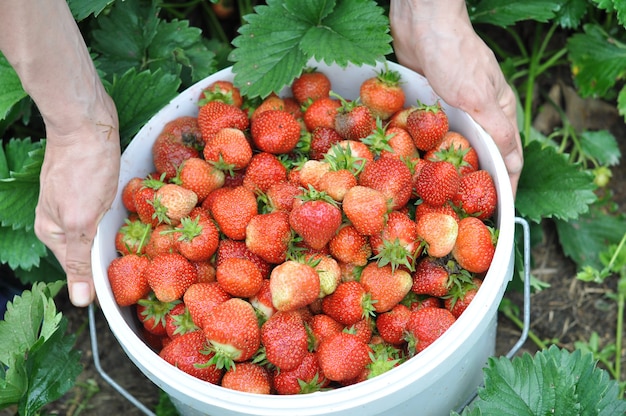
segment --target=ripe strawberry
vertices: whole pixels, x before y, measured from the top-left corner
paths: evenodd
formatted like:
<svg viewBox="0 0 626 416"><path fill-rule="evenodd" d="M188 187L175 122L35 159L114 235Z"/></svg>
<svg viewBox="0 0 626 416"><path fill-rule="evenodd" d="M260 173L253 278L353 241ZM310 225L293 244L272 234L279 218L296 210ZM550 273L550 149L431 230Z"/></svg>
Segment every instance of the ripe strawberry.
<svg viewBox="0 0 626 416"><path fill-rule="evenodd" d="M495 249L495 238L491 229L484 222L477 218L473 217L464 217L458 224L458 235L453 249L452 254L455 259L462 268L474 273L482 273L488 270L494 255Z"/></svg>
<svg viewBox="0 0 626 416"><path fill-rule="evenodd" d="M216 270L216 277L217 281L224 290L232 296L246 298L254 296L261 287L263 281L263 277L257 266L249 259L232 257L220 262Z"/></svg>
<svg viewBox="0 0 626 416"><path fill-rule="evenodd" d="M300 138L300 124L292 114L283 110L269 110L264 112L252 121L250 130L252 139L257 148L261 151L276 154L289 153L294 149Z"/></svg>
<svg viewBox="0 0 626 416"><path fill-rule="evenodd" d="M203 151L203 155L206 161L210 163L218 169L223 171L228 172L232 175L235 171L243 169L248 165L252 157L252 149L250 144L243 131L235 128L223 128L210 138L207 141Z"/></svg>
<svg viewBox="0 0 626 416"><path fill-rule="evenodd" d="M216 365L218 369L224 368L229 369L234 366L234 362L241 363L250 359L258 351L260 344L260 329L254 309L251 304L240 298L233 298L214 306L204 319L202 328L210 346L209 350L216 354L209 362Z"/></svg>
<svg viewBox="0 0 626 416"><path fill-rule="evenodd" d="M283 98L272 92L269 96L262 100L262 101L253 111L250 117L250 120L253 121L266 111L270 110L274 110L285 111L285 102Z"/></svg>
<svg viewBox="0 0 626 416"><path fill-rule="evenodd" d="M156 227L160 222L160 218L157 217L154 205L154 200L157 190L165 184L161 179L153 179L148 177L143 180L143 186L134 193L133 200L138 217L143 222L147 224L151 224L152 227Z"/></svg>
<svg viewBox="0 0 626 416"><path fill-rule="evenodd" d="M320 313L313 315L311 319L307 324L311 339L310 340L310 349L316 352L323 339L335 333L343 331L344 325L338 322L327 314L320 312Z"/></svg>
<svg viewBox="0 0 626 416"><path fill-rule="evenodd" d="M199 108L197 120L204 142L205 143L219 131L224 128L236 128L240 130L246 130L249 125L249 120L247 114L240 108L234 105L225 103L220 101L210 101Z"/></svg>
<svg viewBox="0 0 626 416"><path fill-rule="evenodd" d="M453 199L453 203L464 211L468 215L474 216L482 220L489 219L495 211L497 203L497 192L492 178L488 171L484 170L477 170L461 177L458 191Z"/></svg>
<svg viewBox="0 0 626 416"><path fill-rule="evenodd" d="M373 305L377 313L387 312L400 302L411 289L413 282L411 274L404 269L400 269L392 270L392 265L380 266L371 261L362 271L361 276L361 283L366 291L371 297Z"/></svg>
<svg viewBox="0 0 626 416"><path fill-rule="evenodd" d="M347 281L339 284L333 293L323 298L322 303L322 309L324 313L343 325L352 325L361 320L372 316L374 310L374 306L370 295L366 290L363 284L357 281Z"/></svg>
<svg viewBox="0 0 626 416"><path fill-rule="evenodd" d="M343 200L343 207L344 213L359 233L368 236L374 235L381 232L384 227L388 210L387 200L382 192L368 187L358 185L349 189L346 193Z"/></svg>
<svg viewBox="0 0 626 416"><path fill-rule="evenodd" d="M441 107L440 102L433 105L420 104L408 115L406 121L406 128L413 139L416 147L422 151L427 151L433 148L442 140L444 135L449 129L448 117L445 112Z"/></svg>
<svg viewBox="0 0 626 416"><path fill-rule="evenodd" d="M127 210L131 213L135 213L136 211L134 200L134 196L135 192L143 186L143 178L139 177L133 177L125 184L122 190L121 197L122 203Z"/></svg>
<svg viewBox="0 0 626 416"><path fill-rule="evenodd" d="M444 257L451 253L457 239L459 226L455 218L443 213L433 212L422 215L417 221L417 228L418 240L424 245L425 249L429 256L439 258Z"/></svg>
<svg viewBox="0 0 626 416"><path fill-rule="evenodd" d="M315 68L305 68L300 76L293 80L291 87L292 94L298 103L303 104L310 100L311 102L324 97L328 97L331 89L331 82L327 75L319 71Z"/></svg>
<svg viewBox="0 0 626 416"><path fill-rule="evenodd" d="M176 240L174 232L173 234L174 227L168 224L160 224L154 228L147 243L145 250L145 254L152 259L163 253L174 253L178 252L176 246Z"/></svg>
<svg viewBox="0 0 626 416"><path fill-rule="evenodd" d="M180 225L176 227L175 232L177 237L176 244L177 251L191 261L196 262L206 261L210 259L216 251L219 243L219 231L213 221L207 217L203 218L199 215L192 218L191 216L182 218Z"/></svg>
<svg viewBox="0 0 626 416"><path fill-rule="evenodd" d="M333 127L320 126L311 131L311 135L309 151L309 159L314 160L319 160L323 159L325 153L326 153L330 150L331 146L343 140L343 139Z"/></svg>
<svg viewBox="0 0 626 416"><path fill-rule="evenodd" d="M150 260L146 257L133 254L129 254L124 256L114 258L109 265L107 269L108 277L112 292L116 301L119 306L129 306L135 304L142 298L146 297L150 291L150 287L144 273L145 268L150 264Z"/></svg>
<svg viewBox="0 0 626 416"><path fill-rule="evenodd" d="M177 170L181 163L188 158L193 157L199 157L203 143L202 134L196 117L190 116L181 116L167 123L155 140L152 147L152 158L157 174L165 174L165 179L170 179L176 176Z"/></svg>
<svg viewBox="0 0 626 416"><path fill-rule="evenodd" d="M256 311L259 316L260 321L263 322L271 317L273 314L277 312L276 308L273 306L271 297L270 284L270 279L263 279L261 287L257 293L253 297L249 298L249 301Z"/></svg>
<svg viewBox="0 0 626 416"><path fill-rule="evenodd" d="M303 125L303 111L301 106L294 97L283 97L284 106L284 110L291 114Z"/></svg>
<svg viewBox="0 0 626 416"><path fill-rule="evenodd" d="M397 157L406 160L411 160L419 158L419 154L410 135L407 130L400 127L387 127L386 134L390 136L388 144L391 150L383 150L380 154L381 157L388 156Z"/></svg>
<svg viewBox="0 0 626 416"><path fill-rule="evenodd" d="M342 106L338 110L337 114L335 117L334 127L339 135L348 140L360 140L370 135L375 128L375 120L369 108L362 104L358 100L348 101L341 99Z"/></svg>
<svg viewBox="0 0 626 416"><path fill-rule="evenodd" d="M203 328L205 318L214 307L230 299L232 297L223 290L221 286L216 282L208 283L194 283L188 288L183 297L183 301L186 306L193 321L199 328Z"/></svg>
<svg viewBox="0 0 626 416"><path fill-rule="evenodd" d="M411 355L421 352L439 338L457 319L446 308L426 307L411 312L406 328L408 334L409 344L409 351Z"/></svg>
<svg viewBox="0 0 626 416"><path fill-rule="evenodd" d="M291 211L293 204L295 198L303 193L303 190L296 185L290 182L280 182L271 185L265 194L265 200L266 204L265 208L265 212L283 211L287 212Z"/></svg>
<svg viewBox="0 0 626 416"><path fill-rule="evenodd" d="M245 244L250 251L270 264L279 264L285 261L292 236L291 229L289 223L289 214L283 210L269 213L256 215L252 217L246 228L246 233Z"/></svg>
<svg viewBox="0 0 626 416"><path fill-rule="evenodd" d="M374 319L365 318L358 321L354 324L345 326L343 330L345 332L351 333L355 335L362 341L367 344L371 343L374 327Z"/></svg>
<svg viewBox="0 0 626 416"><path fill-rule="evenodd" d="M216 282L216 275L215 277L216 272L215 267L211 259L208 261L192 262L192 263L196 269L198 276L198 282L202 282L206 283L211 282Z"/></svg>
<svg viewBox="0 0 626 416"><path fill-rule="evenodd" d="M413 270L415 258L420 254L420 246L417 240L417 224L407 215L398 211L393 211L388 214L387 221L381 233L370 236L369 241L374 255L378 265L383 266L389 264L394 270L400 266L404 266L409 270Z"/></svg>
<svg viewBox="0 0 626 416"><path fill-rule="evenodd" d="M450 162L454 165L461 176L479 169L479 164L478 155L476 151L465 137L458 132L448 131L444 136L441 142L436 146L424 154L424 159L434 161L441 160L445 160Z"/></svg>
<svg viewBox="0 0 626 416"><path fill-rule="evenodd" d="M376 321L376 327L379 334L384 341L393 345L400 345L405 342L404 337L406 326L410 316L411 310L406 306L400 303L399 303L390 310L377 316Z"/></svg>
<svg viewBox="0 0 626 416"><path fill-rule="evenodd" d="M188 309L183 302L177 304L169 311L165 317L165 327L168 338L175 338L187 333L195 331L199 329L195 324Z"/></svg>
<svg viewBox="0 0 626 416"><path fill-rule="evenodd" d="M320 391L329 384L329 380L325 378L324 374L319 365L318 359L315 353L307 351L302 360L300 365L292 370L286 371L282 369L275 372L273 379L273 385L277 394L282 395L305 394Z"/></svg>
<svg viewBox="0 0 626 416"><path fill-rule="evenodd" d="M460 180L458 172L454 166L450 162L444 161L439 161L433 162L429 161L423 164L414 184L417 195L425 202L434 206L440 206L451 200L456 194L458 190Z"/></svg>
<svg viewBox="0 0 626 416"><path fill-rule="evenodd" d="M134 219L126 218L124 225L121 226L115 236L115 246L117 251L123 255L132 254L144 254L146 246L150 238L152 230L151 225L145 223L138 219Z"/></svg>
<svg viewBox="0 0 626 416"><path fill-rule="evenodd" d="M136 307L136 314L139 320L142 324L145 330L154 335L161 336L167 336L165 319L167 315L180 301L166 302L159 301L152 292L145 297L137 302Z"/></svg>
<svg viewBox="0 0 626 416"><path fill-rule="evenodd" d="M389 118L388 123L388 127L398 127L406 129L408 115L412 112L418 107L414 106L409 106L401 109L396 112Z"/></svg>
<svg viewBox="0 0 626 416"><path fill-rule="evenodd" d="M221 262L229 258L235 257L236 258L244 258L251 261L256 265L264 279L269 278L271 267L269 263L256 254L249 250L249 249L244 241L234 240L222 238L219 243L217 253L216 264L219 266Z"/></svg>
<svg viewBox="0 0 626 416"><path fill-rule="evenodd" d="M176 253L164 253L158 255L152 259L150 263L144 270L148 282L157 299L162 302L170 302L181 299L188 288L197 281L197 273L195 268L183 255Z"/></svg>
<svg viewBox="0 0 626 416"><path fill-rule="evenodd" d="M416 221L425 214L429 212L437 212L446 214L452 216L458 222L460 219L458 214L452 204L448 203L440 206L434 206L424 202L417 204L415 212L415 217Z"/></svg>
<svg viewBox="0 0 626 416"><path fill-rule="evenodd" d="M157 218L162 222L170 223L174 225L178 224L182 218L188 215L195 207L198 201L198 197L193 191L172 183L169 183L162 186L156 191L153 204Z"/></svg>
<svg viewBox="0 0 626 416"><path fill-rule="evenodd" d="M413 274L413 282L412 291L417 294L422 294L437 297L441 297L445 296L449 293L450 285L450 274L446 267L440 263L437 259L430 257L425 257L417 264L415 272Z"/></svg>
<svg viewBox="0 0 626 416"><path fill-rule="evenodd" d="M223 370L217 369L215 365L204 365L212 356L201 353L206 345L206 339L204 335L201 331L193 331L177 337L170 342L159 352L159 356L167 362L188 374L199 379L215 384L219 384L223 374Z"/></svg>
<svg viewBox="0 0 626 416"><path fill-rule="evenodd" d="M272 296L272 302L275 308L280 311L289 311L298 309L306 306L318 298L320 291L320 281L317 271L310 265L292 260L288 260L274 267L270 275L270 289Z"/></svg>
<svg viewBox="0 0 626 416"><path fill-rule="evenodd" d="M341 106L341 102L333 97L330 96L326 97L320 98L307 105L304 113L303 120L307 130L311 132L320 127L335 128L335 119Z"/></svg>
<svg viewBox="0 0 626 416"><path fill-rule="evenodd" d="M442 299L438 297L428 296L417 296L413 299L407 303L411 311L417 310L426 307L435 307L440 308L444 306Z"/></svg>
<svg viewBox="0 0 626 416"><path fill-rule="evenodd" d="M302 201L296 201L289 215L289 224L293 230L303 238L303 242L315 250L321 250L332 239L342 222L342 216L341 211L334 200L324 193L317 192L312 187L298 198Z"/></svg>
<svg viewBox="0 0 626 416"><path fill-rule="evenodd" d="M328 379L339 382L351 379L357 376L368 364L371 360L369 355L371 351L370 347L355 335L343 332L340 332L327 338L322 341L318 350L318 358L320 367Z"/></svg>
<svg viewBox="0 0 626 416"><path fill-rule="evenodd" d="M253 192L267 192L270 186L276 183L287 181L287 170L277 157L270 153L262 152L254 155L251 160L247 168L242 185Z"/></svg>
<svg viewBox="0 0 626 416"><path fill-rule="evenodd" d="M271 394L271 378L267 369L258 364L250 362L243 362L231 367L225 372L220 385L225 388L247 393L260 394Z"/></svg>
<svg viewBox="0 0 626 416"><path fill-rule="evenodd" d="M482 284L482 280L478 278L472 278L454 287L451 291L450 295L444 299L444 306L458 319L467 308L473 300Z"/></svg>
<svg viewBox="0 0 626 416"><path fill-rule="evenodd" d="M372 253L372 250L368 238L362 234L361 235L353 225L347 224L339 228L336 234L329 243L329 249L332 256L340 262L353 264L359 266L365 266Z"/></svg>
<svg viewBox="0 0 626 416"><path fill-rule="evenodd" d="M385 120L404 107L405 97L404 91L400 85L401 77L399 72L385 68L380 71L377 76L366 79L360 86L360 96L362 103L370 109L373 117Z"/></svg>
<svg viewBox="0 0 626 416"><path fill-rule="evenodd" d="M197 197L198 203L201 203L208 195L212 191L224 185L224 173L212 166L204 160L197 158L189 158L182 163L178 174L178 179L182 187L193 191Z"/></svg>
<svg viewBox="0 0 626 416"><path fill-rule="evenodd" d="M254 193L244 186L239 186L216 196L211 207L211 213L217 224L221 232L229 238L236 240L244 240L246 237L246 228L249 222L257 213L257 202Z"/></svg>
<svg viewBox="0 0 626 416"><path fill-rule="evenodd" d="M265 348L265 356L267 360L281 371L290 371L295 369L301 364L304 357L308 351L308 335L301 315L296 311L279 311L271 316L261 327L261 341Z"/></svg>
<svg viewBox="0 0 626 416"><path fill-rule="evenodd" d="M369 187L380 191L386 199L390 201L389 205L391 209L400 209L407 204L411 196L412 190L412 175L410 169L403 161L398 158L388 157L381 157L365 165L359 177L359 185Z"/></svg>
<svg viewBox="0 0 626 416"><path fill-rule="evenodd" d="M340 169L338 170L331 170L322 175L318 185L320 191L324 192L330 196L334 200L340 202L342 201L347 191L358 184L357 180L353 173L347 169Z"/></svg>
<svg viewBox="0 0 626 416"><path fill-rule="evenodd" d="M240 91L232 82L225 80L218 80L211 83L210 85L203 89L198 101L198 105L201 106L211 101L219 101L239 107L243 105L243 100Z"/></svg>

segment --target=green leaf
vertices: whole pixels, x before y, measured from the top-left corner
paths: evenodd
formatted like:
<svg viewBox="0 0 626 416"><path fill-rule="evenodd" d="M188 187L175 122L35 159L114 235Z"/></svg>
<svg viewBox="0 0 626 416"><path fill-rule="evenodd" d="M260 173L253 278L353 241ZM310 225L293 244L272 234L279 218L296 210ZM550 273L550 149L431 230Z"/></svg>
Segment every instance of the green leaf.
<svg viewBox="0 0 626 416"><path fill-rule="evenodd" d="M228 58L234 62L235 84L241 89L242 93L251 97L264 97L273 92L278 92L300 75L307 62L312 58L329 64L336 63L341 66L346 66L349 61L357 65L372 64L391 52L388 20L384 14L384 10L371 0L336 1L314 0L301 1L289 0L268 0L266 5L255 7L255 13L244 16L246 23L239 28L239 35L232 41L235 48Z"/></svg>
<svg viewBox="0 0 626 416"><path fill-rule="evenodd" d="M189 26L188 20L164 21L158 18L159 9L154 1L148 6L136 0L126 0L113 5L110 14L97 19L99 28L94 31L93 49L101 54L97 59L98 69L107 74L122 74L134 67L139 72L146 70L154 72L158 70L179 76L182 66L190 70L191 82L195 82L216 71L215 55L203 43L201 29Z"/></svg>
<svg viewBox="0 0 626 416"><path fill-rule="evenodd" d="M5 151L6 161L9 171L8 177L0 179L0 226L5 227L9 226L15 229L23 228L30 231L34 223L35 208L39 192L39 175L43 158L42 142L33 142L29 139L11 139L7 145Z"/></svg>
<svg viewBox="0 0 626 416"><path fill-rule="evenodd" d="M127 146L131 139L137 132L151 117L176 96L180 80L177 76L159 70L155 72L145 71L138 73L132 68L122 75L114 77L112 84L109 84L107 90L115 102L118 109L119 117L121 142L123 147Z"/></svg>
<svg viewBox="0 0 626 416"><path fill-rule="evenodd" d="M609 130L602 130L600 131L584 131L579 137L583 153L593 158L601 165L613 166L619 164L621 153L615 136Z"/></svg>
<svg viewBox="0 0 626 416"><path fill-rule="evenodd" d="M516 22L526 20L533 20L541 22L547 22L555 17L556 13L564 2L556 0L528 0L524 1L496 0L484 0L469 9L471 19L473 23L486 23L503 27L514 25Z"/></svg>
<svg viewBox="0 0 626 416"><path fill-rule="evenodd" d="M18 403L18 414L33 414L44 405L59 398L69 390L80 372L79 353L72 349L74 342L74 335L66 335L67 321L56 309L53 297L65 283L61 281L50 284L37 283L7 304L7 310L3 319L0 323L0 361L8 370L0 372L0 385L9 389L8 394L0 393L0 408L9 404Z"/></svg>
<svg viewBox="0 0 626 416"><path fill-rule="evenodd" d="M619 114L623 116L625 121L626 121L626 86L624 86L619 92L617 99L617 105Z"/></svg>
<svg viewBox="0 0 626 416"><path fill-rule="evenodd" d="M626 74L626 47L622 44L617 43L614 39L609 39L598 25L586 24L584 28L585 33L576 33L568 38L567 45L575 79L579 89L579 93L584 97L596 94L600 96L605 96L615 84L617 80Z"/></svg>
<svg viewBox="0 0 626 416"><path fill-rule="evenodd" d="M594 203L588 213L582 215L578 218L567 221L555 221L560 243L564 253L574 261L579 267L591 266L601 270L604 266L597 254L604 251L608 245L618 243L626 231L626 219L621 215L616 216L608 214Z"/></svg>
<svg viewBox="0 0 626 416"><path fill-rule="evenodd" d="M582 20L587 13L588 9L588 4L587 0L567 0L557 12L556 20L560 27L568 29L577 29L580 25Z"/></svg>
<svg viewBox="0 0 626 416"><path fill-rule="evenodd" d="M612 12L616 12L618 19L621 25L626 27L626 2L619 0L591 0L596 4L598 8L605 10L610 13Z"/></svg>
<svg viewBox="0 0 626 416"><path fill-rule="evenodd" d="M594 192L593 173L580 170L580 166L569 162L566 155L558 153L553 146L543 146L537 141L531 141L524 150L525 160L523 171L520 178L516 200L516 207L521 215L531 221L539 222L543 218L554 218L564 220L573 219L588 211L589 207L597 198Z"/></svg>
<svg viewBox="0 0 626 416"><path fill-rule="evenodd" d="M92 14L96 17L103 11L105 7L114 2L116 0L67 0L68 4L75 19L75 20L80 21L86 18Z"/></svg>
<svg viewBox="0 0 626 416"><path fill-rule="evenodd" d="M23 88L20 80L13 68L8 62L2 53L0 53L0 119L5 119L14 105L27 96L27 95Z"/></svg>
<svg viewBox="0 0 626 416"><path fill-rule="evenodd" d="M37 282L51 283L57 281L63 281L67 278L65 272L52 252L48 249L38 239L31 256L26 258L26 261L18 262L19 267L13 268L13 272L23 285L31 285ZM16 253L21 253L17 249ZM37 256L41 257L37 260Z"/></svg>
<svg viewBox="0 0 626 416"><path fill-rule="evenodd" d="M45 257L47 253L45 245L37 238L32 227L27 230L24 228L14 229L10 227L0 227L0 263L4 264L8 264L11 269L16 269L20 268L28 271L39 266L41 257ZM35 280L47 280L42 277Z"/></svg>
<svg viewBox="0 0 626 416"><path fill-rule="evenodd" d="M606 371L595 366L592 353L584 353L578 350L573 353L554 346L536 353L534 357L527 353L520 357L516 357L511 360L504 357L489 359L488 366L484 369L485 379L485 387L479 390L479 398L474 401L472 413L462 413L476 415L483 414L527 416L554 414L572 414L605 416L623 414L626 410L626 401L618 399L618 383L610 379Z"/></svg>

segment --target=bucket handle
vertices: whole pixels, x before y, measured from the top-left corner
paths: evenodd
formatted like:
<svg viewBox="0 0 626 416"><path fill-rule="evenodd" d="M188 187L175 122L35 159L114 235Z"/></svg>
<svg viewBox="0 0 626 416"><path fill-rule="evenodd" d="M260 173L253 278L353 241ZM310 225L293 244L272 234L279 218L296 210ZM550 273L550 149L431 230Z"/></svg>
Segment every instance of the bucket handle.
<svg viewBox="0 0 626 416"><path fill-rule="evenodd" d="M102 378L121 395L125 398L147 416L156 416L155 414L129 392L121 386L103 370L100 361L96 329L94 307L93 303L88 306L89 324L91 345L93 360L96 369Z"/></svg>
<svg viewBox="0 0 626 416"><path fill-rule="evenodd" d="M520 217L515 217L515 223L521 224L523 231L524 252L523 250L524 284L523 326L522 332L517 342L509 351L506 355L507 358L512 358L526 341L528 335L530 323L530 228L528 222L524 219ZM120 394L147 416L157 416L153 412L119 384L103 370L100 362L96 330L94 307L93 302L88 309L90 334L93 360L96 369L103 379ZM457 411L459 412L474 400L478 393L478 387Z"/></svg>

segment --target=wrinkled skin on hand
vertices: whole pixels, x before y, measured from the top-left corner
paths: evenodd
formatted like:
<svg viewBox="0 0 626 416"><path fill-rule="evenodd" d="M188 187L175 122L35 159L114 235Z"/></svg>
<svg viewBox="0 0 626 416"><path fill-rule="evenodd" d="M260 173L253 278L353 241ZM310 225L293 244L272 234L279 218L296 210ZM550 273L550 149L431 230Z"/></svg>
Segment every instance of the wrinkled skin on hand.
<svg viewBox="0 0 626 416"><path fill-rule="evenodd" d="M391 0L390 19L395 52L399 63L424 75L434 90L445 102L466 112L492 136L503 157L515 195L523 163L522 145L517 125L515 96L512 89L507 83L493 53L474 31L469 19L464 1Z"/></svg>
<svg viewBox="0 0 626 416"><path fill-rule="evenodd" d="M36 210L35 231L38 238L50 248L66 272L70 299L75 306L86 306L94 300L95 296L91 267L91 249L99 221L110 207L117 191L120 160L120 144L115 106L110 98L104 94L97 110L90 119L82 119L73 126L69 126L65 129L60 126L52 127L47 123L47 140L44 160L40 177L40 194Z"/></svg>

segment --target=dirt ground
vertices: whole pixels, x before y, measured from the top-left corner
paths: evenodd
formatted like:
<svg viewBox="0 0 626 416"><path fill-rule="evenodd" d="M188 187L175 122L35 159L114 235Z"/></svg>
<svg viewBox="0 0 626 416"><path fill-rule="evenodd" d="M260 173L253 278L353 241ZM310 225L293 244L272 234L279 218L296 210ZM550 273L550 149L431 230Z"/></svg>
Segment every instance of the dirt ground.
<svg viewBox="0 0 626 416"><path fill-rule="evenodd" d="M615 278L602 285L584 283L574 278L576 272L575 265L564 256L557 242L555 230L546 224L541 242L532 249L533 262L532 274L551 286L531 297L531 330L541 339L572 350L576 341L587 340L593 331L597 332L602 346L615 340L616 304L606 297L607 293L615 290ZM69 320L69 330L78 334L76 346L82 353L83 371L76 386L60 400L46 407L47 414L62 415L91 415L95 416L124 415L142 415L140 411L112 388L95 369L90 343L87 310L72 307L62 294L58 299L58 306ZM134 365L127 357L110 331L103 316L97 310L96 315L100 359L103 369L124 388L152 410L158 401L159 391ZM496 355L503 355L515 344L520 335L520 329L505 317L499 315ZM622 212L626 212L626 164L622 163L613 170L611 186ZM626 125L613 114L603 120L619 140L622 155L626 154ZM528 340L518 353L537 351L537 346ZM522 307L521 294L508 291L506 296ZM14 415L14 409L0 410L0 416Z"/></svg>

